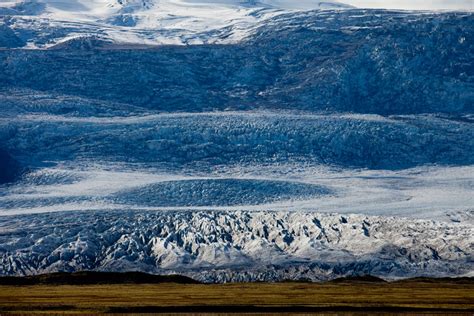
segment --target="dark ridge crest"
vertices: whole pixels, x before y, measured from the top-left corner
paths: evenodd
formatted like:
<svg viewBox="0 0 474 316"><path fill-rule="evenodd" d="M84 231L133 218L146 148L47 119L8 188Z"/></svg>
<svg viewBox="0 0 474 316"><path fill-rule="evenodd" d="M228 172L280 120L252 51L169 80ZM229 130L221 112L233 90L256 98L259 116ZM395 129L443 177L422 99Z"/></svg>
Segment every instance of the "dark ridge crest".
<svg viewBox="0 0 474 316"><path fill-rule="evenodd" d="M114 273L116 272L103 272L83 271L81 272L68 273L62 272L20 277L14 277L8 276L4 277L0 277L0 285L37 285L41 284L56 285L84 285L107 284L152 284L167 283L190 284L197 284L201 283L189 277L178 275L155 275L138 272Z"/></svg>

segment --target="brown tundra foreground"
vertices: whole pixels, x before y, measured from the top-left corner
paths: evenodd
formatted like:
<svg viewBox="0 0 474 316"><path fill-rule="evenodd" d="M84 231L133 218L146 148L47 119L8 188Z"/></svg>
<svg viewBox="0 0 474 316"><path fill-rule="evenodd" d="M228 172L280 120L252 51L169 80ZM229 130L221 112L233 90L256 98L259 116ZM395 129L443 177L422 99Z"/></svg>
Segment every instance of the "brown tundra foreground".
<svg viewBox="0 0 474 316"><path fill-rule="evenodd" d="M447 279L415 279L393 282L388 282L372 277L341 279L325 283L286 282L274 283L199 284L190 279L178 276L164 277L136 273L126 274L88 273L74 274L56 274L25 278L0 278L0 314L13 313L27 314L36 313L57 314L82 313L210 313L295 313L360 315L370 313L381 315L407 314L414 315L425 314L448 315L474 315L474 282L473 278Z"/></svg>

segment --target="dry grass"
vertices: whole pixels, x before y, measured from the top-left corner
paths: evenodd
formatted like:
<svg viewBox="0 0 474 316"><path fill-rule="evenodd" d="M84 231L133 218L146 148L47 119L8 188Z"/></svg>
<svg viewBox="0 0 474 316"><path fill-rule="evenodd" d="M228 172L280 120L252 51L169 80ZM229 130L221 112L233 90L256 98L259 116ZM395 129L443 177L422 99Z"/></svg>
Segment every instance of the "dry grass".
<svg viewBox="0 0 474 316"><path fill-rule="evenodd" d="M474 284L429 283L419 282L376 284L366 283L342 284L279 283L275 284L261 283L216 285L172 284L89 285L81 286L62 285L58 286L45 285L23 286L0 286L0 311L7 312L89 312L94 313L112 311L166 311L166 308L187 307L191 312L193 307L199 306L202 310L219 311L243 311L269 307L276 311L280 308L299 310L311 308L322 311L337 310L378 310L382 311L401 310L463 311L472 316L474 309Z"/></svg>

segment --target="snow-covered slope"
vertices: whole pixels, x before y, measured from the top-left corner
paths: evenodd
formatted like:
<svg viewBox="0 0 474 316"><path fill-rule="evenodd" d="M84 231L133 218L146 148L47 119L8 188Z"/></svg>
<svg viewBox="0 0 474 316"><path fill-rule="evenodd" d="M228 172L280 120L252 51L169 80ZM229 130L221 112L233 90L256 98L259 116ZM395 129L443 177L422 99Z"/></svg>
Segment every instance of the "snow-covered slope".
<svg viewBox="0 0 474 316"><path fill-rule="evenodd" d="M468 274L473 271L474 227L472 223L450 224L431 221L412 221L399 218L368 217L359 215L325 215L313 213L286 212L176 212L85 212L56 215L52 214L6 217L0 223L0 275L24 275L56 271L99 270L127 271L134 270L163 274L170 273L186 274L200 280L210 282L239 281L272 281L286 279L324 280L341 276L370 274L390 278L425 275L438 277Z"/></svg>
<svg viewBox="0 0 474 316"><path fill-rule="evenodd" d="M237 41L248 35L259 22L276 15L295 10L343 9L349 6L333 1L306 0L302 1L274 0L255 1L251 0L104 0L65 0L59 1L39 0L0 2L0 14L4 21L0 21L11 25L15 31L21 34L29 48L46 47L78 37L87 37L94 36L117 43L128 44L172 44ZM39 38L48 39L42 42Z"/></svg>

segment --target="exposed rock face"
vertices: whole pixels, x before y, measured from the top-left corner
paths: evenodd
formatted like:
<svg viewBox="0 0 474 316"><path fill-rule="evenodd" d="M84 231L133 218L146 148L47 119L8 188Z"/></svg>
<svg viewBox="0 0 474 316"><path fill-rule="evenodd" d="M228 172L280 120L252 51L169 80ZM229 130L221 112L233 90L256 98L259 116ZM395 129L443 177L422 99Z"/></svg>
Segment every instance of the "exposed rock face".
<svg viewBox="0 0 474 316"><path fill-rule="evenodd" d="M26 43L19 38L11 28L4 24L0 24L0 48L15 48L24 46Z"/></svg>
<svg viewBox="0 0 474 316"><path fill-rule="evenodd" d="M246 40L231 45L171 46L145 50L122 49L104 48L104 42L96 39L79 39L64 43L63 47L81 48L49 51L0 51L0 81L4 88L25 88L98 100L119 102L155 110L168 111L245 110L258 108L315 111L339 111L363 113L392 114L444 113L457 114L473 113L474 96L471 89L474 75L470 66L474 49L474 13L420 14L379 11L350 10L341 12L317 12L295 13L279 16L264 23ZM98 50L92 52L82 48L97 45Z"/></svg>
<svg viewBox="0 0 474 316"><path fill-rule="evenodd" d="M2 184L14 181L18 175L20 171L20 169L18 164L9 154L9 153L4 150L0 148L0 184Z"/></svg>

